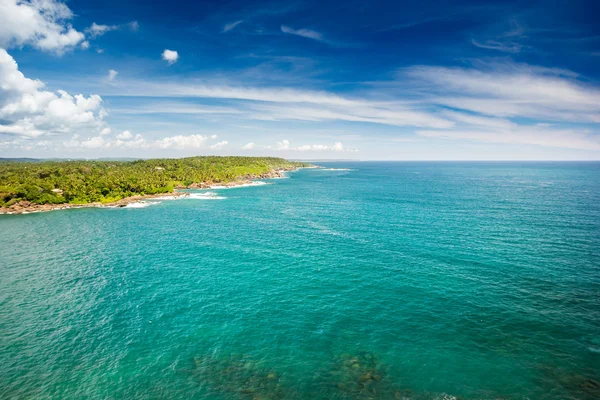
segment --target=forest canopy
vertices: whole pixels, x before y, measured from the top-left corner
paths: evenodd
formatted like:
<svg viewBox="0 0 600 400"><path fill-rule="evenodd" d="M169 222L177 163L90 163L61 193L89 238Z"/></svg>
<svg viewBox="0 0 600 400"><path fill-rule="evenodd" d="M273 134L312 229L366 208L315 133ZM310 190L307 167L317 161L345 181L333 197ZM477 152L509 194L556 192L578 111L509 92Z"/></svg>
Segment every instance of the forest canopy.
<svg viewBox="0 0 600 400"><path fill-rule="evenodd" d="M169 193L177 187L203 183L226 183L242 179L255 178L274 170L291 169L308 165L300 162L291 162L280 158L268 157L221 157L210 156L175 159L154 159L130 161L45 161L37 163L8 161L0 163L0 207L8 207L22 200L26 200L37 204L82 204L96 202L110 203L130 196Z"/></svg>

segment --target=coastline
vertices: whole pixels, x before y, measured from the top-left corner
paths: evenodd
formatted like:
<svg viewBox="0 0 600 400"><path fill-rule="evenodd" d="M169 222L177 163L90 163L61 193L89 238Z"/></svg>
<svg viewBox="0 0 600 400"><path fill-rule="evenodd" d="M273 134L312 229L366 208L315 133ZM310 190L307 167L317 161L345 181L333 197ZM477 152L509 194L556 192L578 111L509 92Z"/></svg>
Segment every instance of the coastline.
<svg viewBox="0 0 600 400"><path fill-rule="evenodd" d="M234 181L228 182L207 182L193 183L187 186L180 185L174 188L174 192L146 195L137 195L128 197L112 202L106 203L98 202L79 204L71 204L67 203L57 204L37 204L26 201L21 201L7 208L0 207L0 215L16 215L45 212L70 209L89 208L123 208L130 204L137 203L150 199L158 199L166 197L186 197L191 194L179 190L194 189L222 189L246 186L258 186L255 182L261 179L276 179L285 178L287 172L292 172L304 168L308 169L323 168L318 166L309 166L274 170L258 175L246 175Z"/></svg>

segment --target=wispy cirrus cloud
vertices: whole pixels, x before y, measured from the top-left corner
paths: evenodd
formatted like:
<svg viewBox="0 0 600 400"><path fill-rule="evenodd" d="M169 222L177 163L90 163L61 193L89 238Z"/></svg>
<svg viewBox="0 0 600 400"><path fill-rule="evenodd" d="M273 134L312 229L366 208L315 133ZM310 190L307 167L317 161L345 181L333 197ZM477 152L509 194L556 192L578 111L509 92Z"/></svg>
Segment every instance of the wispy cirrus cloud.
<svg viewBox="0 0 600 400"><path fill-rule="evenodd" d="M597 149L600 119L600 88L568 70L542 67L503 61L477 61L468 66L455 67L439 66L417 66L401 69L395 81L376 82L376 87L366 83L360 90L341 93L332 91L299 89L294 87L261 86L259 81L255 87L238 84L232 79L230 84L216 85L201 81L169 82L151 81L121 81L118 87L106 87L107 94L147 97L152 105L142 105L126 112L135 113L151 113L198 114L201 118L228 123L243 120L252 120L267 124L283 121L295 121L312 125L338 122L356 124L373 124L402 128L403 136L412 133L422 140L431 138L502 143L525 144L588 150ZM169 98L166 104L159 97ZM196 104L200 100L207 104Z"/></svg>
<svg viewBox="0 0 600 400"><path fill-rule="evenodd" d="M224 25L223 30L222 28L222 33L225 33L230 31L234 29L239 25L245 21L243 20L237 20L239 21L232 22Z"/></svg>
<svg viewBox="0 0 600 400"><path fill-rule="evenodd" d="M600 123L600 88L585 83L576 79L576 75L569 71L511 63L481 63L477 66L469 68L420 66L412 67L401 71L404 76L417 80L428 91L424 100L435 104L496 117L519 117L540 119L554 121L567 121L575 123L587 122Z"/></svg>
<svg viewBox="0 0 600 400"><path fill-rule="evenodd" d="M480 48L499 51L507 53L519 53L522 49L530 47L522 43L527 37L527 30L523 24L515 17L508 18L508 29L499 34L492 35L492 38L480 40L472 39L471 41L473 45Z"/></svg>
<svg viewBox="0 0 600 400"><path fill-rule="evenodd" d="M443 130L437 131L429 130L417 131L419 135L427 137L434 137L447 139L508 144L535 145L551 147L586 150L600 150L600 138L585 131L579 131L572 129L554 129L543 126L536 125L534 126L521 126L506 130L459 130L447 131Z"/></svg>
<svg viewBox="0 0 600 400"><path fill-rule="evenodd" d="M477 47L487 49L496 50L509 53L519 53L524 46L520 44L515 42L503 42L495 40L487 40L482 43L472 38L472 44Z"/></svg>
<svg viewBox="0 0 600 400"><path fill-rule="evenodd" d="M316 31L304 28L300 29L294 29L285 25L281 25L281 30L283 33L290 34L318 41L325 41L325 40L322 34Z"/></svg>
<svg viewBox="0 0 600 400"><path fill-rule="evenodd" d="M351 98L324 91L316 91L287 88L253 88L234 86L221 86L148 82L121 82L115 93L125 93L129 96L205 98L210 99L224 99L235 101L227 109L237 108L241 118L269 121L294 120L299 121L344 121L372 123L396 126L411 126L425 128L448 128L454 125L453 121L443 116L439 116L419 106L414 107L398 102L379 101L362 98ZM183 106L182 111L189 107Z"/></svg>
<svg viewBox="0 0 600 400"><path fill-rule="evenodd" d="M127 28L134 32L139 29L139 23L136 21L132 21L124 24L114 25L98 24L93 21L92 25L85 29L85 31L90 38L94 39L107 33L113 31L119 30L125 28Z"/></svg>

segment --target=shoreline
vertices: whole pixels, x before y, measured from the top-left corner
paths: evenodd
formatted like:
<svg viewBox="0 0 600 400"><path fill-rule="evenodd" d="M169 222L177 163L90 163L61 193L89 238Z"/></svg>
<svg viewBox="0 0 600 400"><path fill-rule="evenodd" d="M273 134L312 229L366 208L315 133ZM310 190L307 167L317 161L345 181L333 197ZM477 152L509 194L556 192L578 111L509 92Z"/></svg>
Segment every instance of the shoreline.
<svg viewBox="0 0 600 400"><path fill-rule="evenodd" d="M130 204L142 202L149 199L158 199L166 197L187 197L191 194L180 190L196 189L200 189L204 190L213 189L217 190L245 186L261 186L256 181L262 179L276 179L285 178L287 172L292 172L302 169L306 169L323 168L316 166L300 167L295 168L274 170L258 175L248 175L234 181L228 182L207 182L193 183L187 186L180 185L176 186L172 192L147 195L137 195L128 197L109 203L96 202L80 204L71 204L67 203L57 204L36 204L24 200L17 203L8 208L0 207L0 215L18 215L71 209L90 208L123 208Z"/></svg>

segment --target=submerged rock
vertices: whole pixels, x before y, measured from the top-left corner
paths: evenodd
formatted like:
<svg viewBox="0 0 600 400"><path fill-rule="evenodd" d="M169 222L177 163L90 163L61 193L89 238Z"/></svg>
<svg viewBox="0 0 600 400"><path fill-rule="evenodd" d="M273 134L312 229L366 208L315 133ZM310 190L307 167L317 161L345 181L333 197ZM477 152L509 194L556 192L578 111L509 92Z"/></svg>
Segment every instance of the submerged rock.
<svg viewBox="0 0 600 400"><path fill-rule="evenodd" d="M259 363L247 356L239 356L235 355L224 359L218 359L211 357L194 359L196 368L195 372L197 378L203 384L218 392L230 393L237 398L259 400L257 399L270 400L287 399L293 397L288 389L284 387L278 374L271 369L261 367Z"/></svg>
<svg viewBox="0 0 600 400"><path fill-rule="evenodd" d="M544 381L547 386L554 388L558 387L567 393L571 398L575 398L579 400L593 400L600 399L600 381L587 375L571 371L567 371L561 368L549 365L541 365L537 368L542 372Z"/></svg>
<svg viewBox="0 0 600 400"><path fill-rule="evenodd" d="M384 369L373 354L366 352L362 352L356 355L344 354L335 361L332 373L332 378L336 382L335 386L342 396L342 398L385 398L385 396L393 399L394 395L390 385L386 384L382 384L382 379L385 374Z"/></svg>

